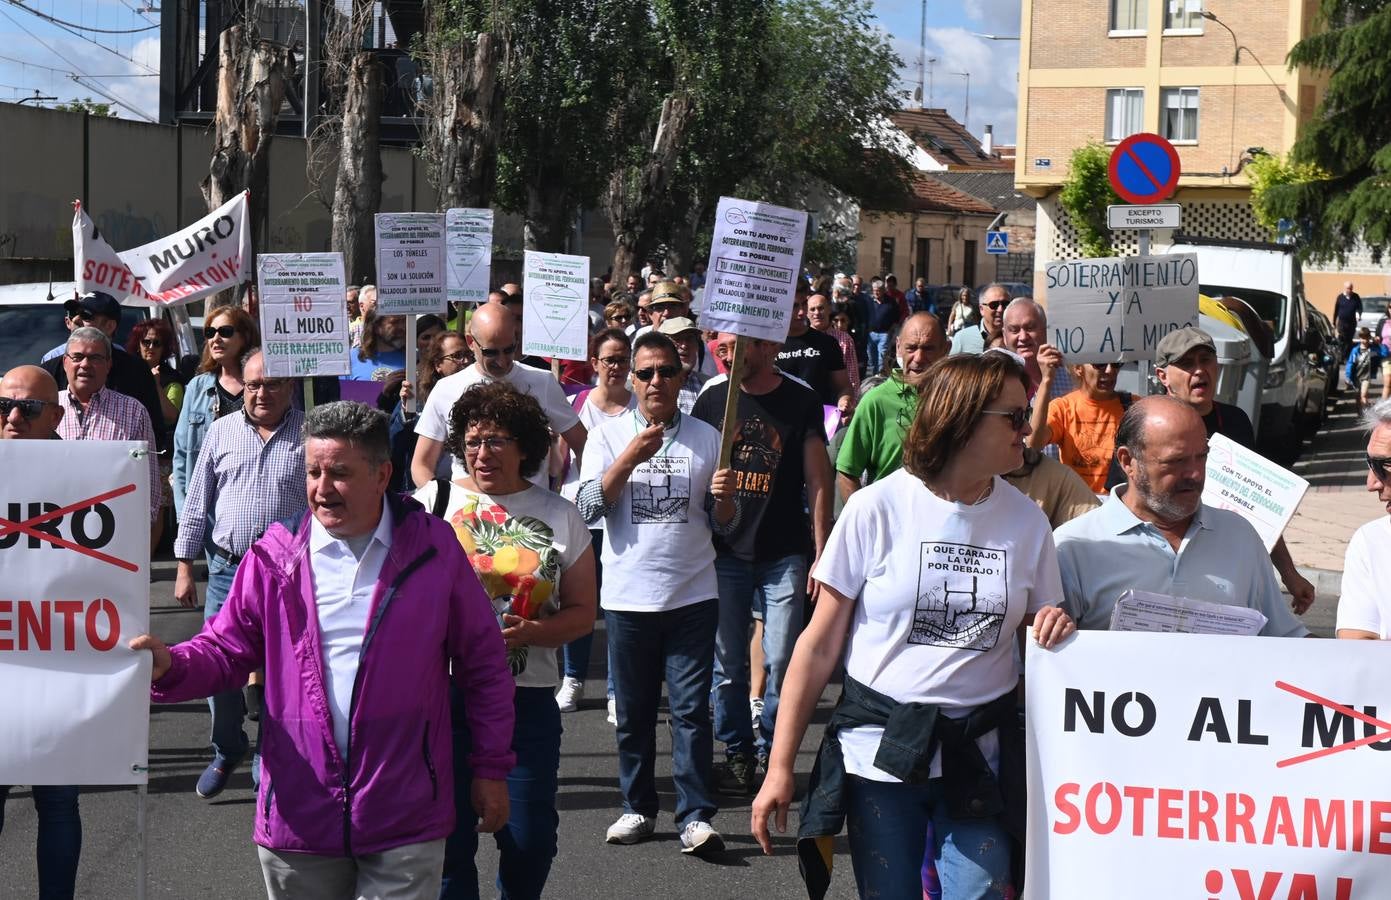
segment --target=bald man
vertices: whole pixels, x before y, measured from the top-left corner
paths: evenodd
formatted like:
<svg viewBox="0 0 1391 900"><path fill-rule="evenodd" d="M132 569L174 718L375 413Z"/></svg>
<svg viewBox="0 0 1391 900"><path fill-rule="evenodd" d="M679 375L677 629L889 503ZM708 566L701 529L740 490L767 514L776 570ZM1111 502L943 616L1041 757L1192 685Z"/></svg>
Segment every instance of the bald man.
<svg viewBox="0 0 1391 900"><path fill-rule="evenodd" d="M1123 415L1116 434L1116 456L1128 482L1117 486L1101 506L1059 527L1055 534L1066 608L1081 628L1107 630L1116 600L1128 589L1257 609L1268 618L1262 636L1308 637L1308 631L1283 600L1262 540L1252 526L1235 512L1210 507L1201 502L1207 457L1207 433L1200 416L1190 405L1169 396L1154 396L1135 401Z"/></svg>
<svg viewBox="0 0 1391 900"><path fill-rule="evenodd" d="M946 355L949 345L940 321L933 313L915 313L905 321L899 333L896 346L897 366L888 380L868 391L860 400L836 458L837 488L842 498L846 499L864 483L872 483L900 467L905 433L917 412L920 388L931 365Z"/></svg>
<svg viewBox="0 0 1391 900"><path fill-rule="evenodd" d="M51 374L39 366L23 365L11 369L0 381L0 412L3 416L3 427L0 431L1 439L58 439L56 428L65 411L59 402L57 382Z"/></svg>
<svg viewBox="0 0 1391 900"><path fill-rule="evenodd" d="M520 353L520 336L515 317L503 304L487 303L477 307L469 323L467 342L477 361L460 372L440 380L431 392L417 422L416 431L419 436L411 466L412 478L418 487L437 477L451 477L452 456L444 450L444 442L449 432L451 410L461 395L473 385L494 381L506 381L522 392L535 397L546 414L553 433L563 436L576 457L580 459L586 438L586 430L551 372L519 364L515 361ZM549 489L547 469L543 466L530 480L540 487Z"/></svg>

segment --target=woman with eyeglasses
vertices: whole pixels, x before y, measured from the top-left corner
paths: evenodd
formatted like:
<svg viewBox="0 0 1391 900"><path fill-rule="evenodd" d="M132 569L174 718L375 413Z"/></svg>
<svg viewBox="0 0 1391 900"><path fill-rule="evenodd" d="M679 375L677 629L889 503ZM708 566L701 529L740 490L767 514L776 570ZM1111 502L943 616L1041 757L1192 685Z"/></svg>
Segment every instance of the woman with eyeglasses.
<svg viewBox="0 0 1391 900"><path fill-rule="evenodd" d="M635 408L638 401L627 385L630 369L631 341L621 328L613 327L596 333L591 340L590 364L596 372L596 386L576 395L572 402L587 433ZM584 680L589 669L593 640L592 632L564 646L564 677L555 701L563 713L576 712L583 697ZM561 444L567 452L568 465L560 490L562 496L574 503L579 485L579 462L561 439ZM602 566L597 562L603 539L603 520L590 530L596 561L596 580L602 585ZM612 677L610 672L607 687L610 725L614 720Z"/></svg>
<svg viewBox="0 0 1391 900"><path fill-rule="evenodd" d="M1050 525L1038 507L1000 478L1020 466L1029 427L1024 368L1002 352L941 359L926 374L920 405L904 444L904 467L851 495L813 574L823 587L811 621L798 641L785 680L767 778L753 806L752 829L765 853L771 852L770 816L783 831L794 788L796 754L819 697L845 650L845 689L825 731L814 780L802 810L799 838L825 849L847 821L850 853L860 897L921 897L925 846L941 879L943 900L1009 897L1024 822L1024 744L1017 712L1014 636L1021 625L1031 625L1034 641L1050 649L1076 629L1060 606L1062 587ZM830 872L808 863L805 877L824 887Z"/></svg>
<svg viewBox="0 0 1391 900"><path fill-rule="evenodd" d="M176 515L181 513L188 482L207 430L217 418L243 408L242 360L246 353L260 346L260 333L256 321L243 309L236 307L220 307L207 317L204 329L204 344L198 372L187 384L175 429L173 447L173 490Z"/></svg>
<svg viewBox="0 0 1391 900"><path fill-rule="evenodd" d="M160 473L167 483L172 471L172 442L185 392L183 380L167 361L175 352L172 329L163 318L142 319L132 329L126 348L133 358L139 358L148 366L155 383L161 404L162 421L152 423L160 456ZM152 546L158 546L164 530L165 516L163 511L152 533ZM172 508L171 491L164 494L164 510Z"/></svg>
<svg viewBox="0 0 1391 900"><path fill-rule="evenodd" d="M604 309L606 327L627 330L632 323L636 314L634 306L625 297L614 300L606 305Z"/></svg>
<svg viewBox="0 0 1391 900"><path fill-rule="evenodd" d="M447 446L468 472L456 480L437 479L415 492L416 499L450 523L494 606L507 646L507 658L516 682L513 748L517 762L507 779L511 813L507 825L494 836L499 850L497 888L504 897L540 898L556 851L559 819L556 808L562 727L554 693L561 680L556 649L592 630L597 599L594 558L588 530L573 503L528 481L546 461L550 445L548 420L537 400L504 382L491 382L468 389L452 407ZM469 795L471 739L460 695L452 694L457 825L447 840L441 900L478 897L476 814Z"/></svg>

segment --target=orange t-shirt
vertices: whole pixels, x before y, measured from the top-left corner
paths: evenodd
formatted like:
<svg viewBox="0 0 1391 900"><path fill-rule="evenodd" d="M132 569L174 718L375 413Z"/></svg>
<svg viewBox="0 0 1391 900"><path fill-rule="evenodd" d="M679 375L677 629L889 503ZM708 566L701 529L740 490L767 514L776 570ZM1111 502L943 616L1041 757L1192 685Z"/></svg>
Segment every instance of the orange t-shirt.
<svg viewBox="0 0 1391 900"><path fill-rule="evenodd" d="M1118 397L1103 401L1094 401L1084 389L1080 388L1050 402L1047 420L1053 443L1059 446L1061 461L1072 468L1095 493L1104 493L1110 463L1115 450L1115 439L1120 420L1123 414L1123 407Z"/></svg>

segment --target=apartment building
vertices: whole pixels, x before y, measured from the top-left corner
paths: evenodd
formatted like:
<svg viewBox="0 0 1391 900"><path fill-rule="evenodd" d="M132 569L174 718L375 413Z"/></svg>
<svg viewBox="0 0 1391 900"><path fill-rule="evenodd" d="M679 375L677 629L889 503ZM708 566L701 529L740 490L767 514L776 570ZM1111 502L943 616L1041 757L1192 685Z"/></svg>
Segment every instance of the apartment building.
<svg viewBox="0 0 1391 900"><path fill-rule="evenodd" d="M1135 132L1156 132L1174 142L1183 170L1176 199L1183 205L1183 229L1190 234L1232 239L1269 240L1271 236L1255 222L1249 207L1249 185L1242 170L1255 148L1282 155L1293 145L1300 125L1314 114L1323 87L1319 74L1285 67L1286 54L1315 24L1318 0L1022 0L1016 181L1020 190L1038 198L1036 273L1050 260L1079 255L1074 234L1056 199L1074 149L1091 140L1113 145ZM1321 306L1330 306L1345 276L1364 283L1363 293L1386 293L1391 283L1384 268L1354 254L1344 271L1306 271L1307 296ZM1135 235L1119 233L1116 242L1119 253L1135 252Z"/></svg>

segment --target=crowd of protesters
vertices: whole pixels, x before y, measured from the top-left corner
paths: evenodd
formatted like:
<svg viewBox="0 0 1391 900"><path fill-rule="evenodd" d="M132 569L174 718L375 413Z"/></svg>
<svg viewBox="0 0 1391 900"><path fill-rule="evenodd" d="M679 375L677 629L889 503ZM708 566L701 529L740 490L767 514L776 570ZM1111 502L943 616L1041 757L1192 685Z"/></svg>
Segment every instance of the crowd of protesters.
<svg viewBox="0 0 1391 900"><path fill-rule="evenodd" d="M845 827L860 896L1016 897L1023 857L1018 632L1051 649L1079 628L1106 628L1117 596L1127 587L1255 608L1268 618L1263 635L1308 636L1298 617L1316 598L1280 543L1269 555L1249 523L1201 503L1208 436L1218 432L1249 446L1255 437L1242 411L1215 400L1216 346L1199 328L1179 329L1160 342L1155 363L1167 396L1140 398L1116 390L1116 366L1072 365L1048 342L1044 307L997 284L958 292L940 309L921 280L900 293L896 279L827 273L798 280L786 341L743 340L701 325L702 276L645 271L592 284L586 361L526 357L520 285L503 283L482 305L417 319L417 369L405 372L407 320L379 313L372 285L348 291L352 365L338 400L305 406L294 379L268 377L254 315L226 306L207 315L196 373L183 377L167 325L142 321L124 349L110 342L122 309L109 295L87 295L66 305L69 338L44 367L16 366L0 382L4 438L136 440L171 451L165 467L151 454L152 520L171 488L177 602L197 606L196 560L206 561L203 630L173 647L145 634L130 645L152 653L155 703L210 698L212 757L194 789L216 798L239 767L249 765L258 793L254 837L269 898L479 898L478 835L491 833L499 849L495 893L510 899L542 896L556 855L563 715L578 709L592 671L595 616L605 619L604 681L619 789L616 818L599 840L624 846L652 837L661 813L655 779L657 713L665 685L681 851L719 858L718 796L755 797L749 828L767 853L794 797L796 755L828 682L843 679L800 820L799 853L812 897L829 889L828 841ZM76 787L37 787L43 897L72 897L81 838ZM1391 636L1384 561L1370 532L1348 548L1364 577L1344 593L1340 637ZM1367 488L1391 505L1391 404L1364 397L1370 431ZM1350 349L1349 373L1370 378L1371 346ZM737 351L742 361L737 385L726 374Z"/></svg>

